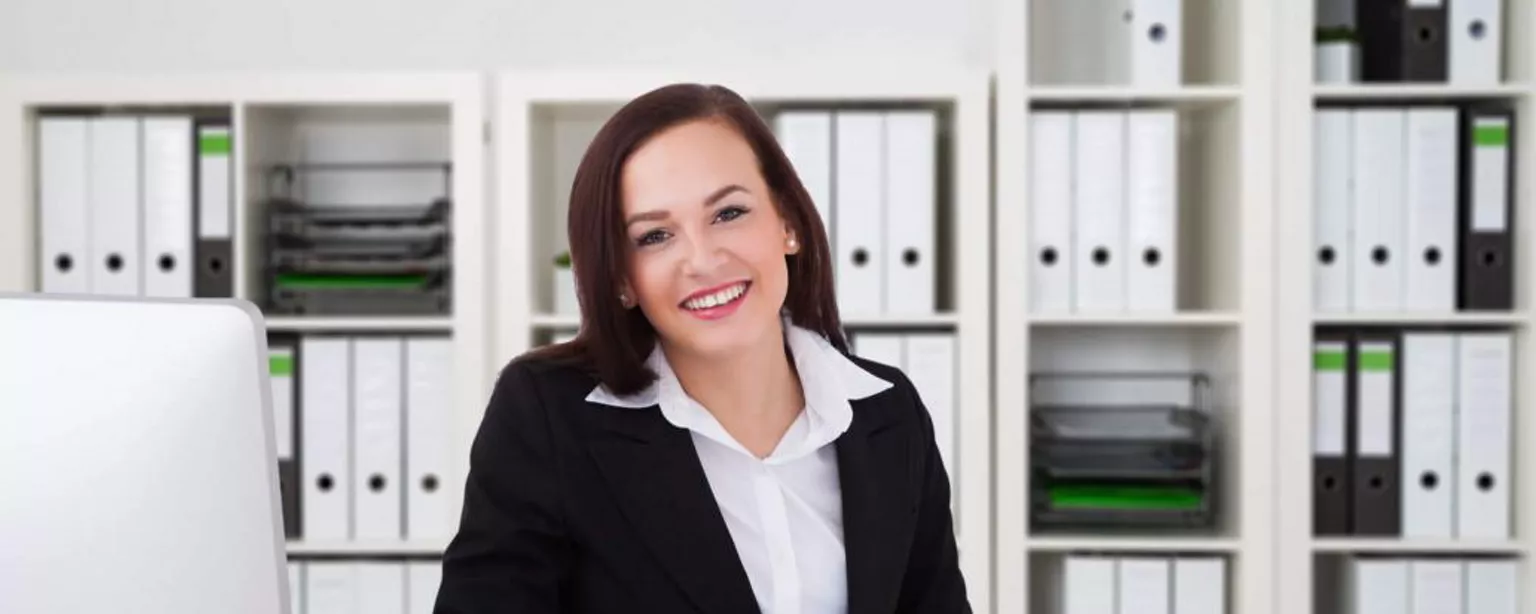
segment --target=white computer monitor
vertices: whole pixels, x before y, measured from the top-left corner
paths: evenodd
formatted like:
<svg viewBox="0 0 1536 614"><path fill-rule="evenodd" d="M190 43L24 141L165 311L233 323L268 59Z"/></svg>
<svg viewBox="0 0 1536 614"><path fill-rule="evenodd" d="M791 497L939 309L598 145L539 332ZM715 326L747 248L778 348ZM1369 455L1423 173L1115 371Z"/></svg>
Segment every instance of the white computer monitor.
<svg viewBox="0 0 1536 614"><path fill-rule="evenodd" d="M135 612L162 614L287 614L289 604L264 329L258 310L241 301L71 297L0 293L0 572L0 610L33 614L81 614L89 612Z"/></svg>

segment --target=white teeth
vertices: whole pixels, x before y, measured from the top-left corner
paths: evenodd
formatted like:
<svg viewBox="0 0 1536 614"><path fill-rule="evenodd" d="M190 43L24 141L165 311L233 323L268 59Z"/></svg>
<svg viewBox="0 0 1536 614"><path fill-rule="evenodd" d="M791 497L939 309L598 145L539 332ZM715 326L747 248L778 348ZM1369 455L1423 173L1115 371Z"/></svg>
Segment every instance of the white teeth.
<svg viewBox="0 0 1536 614"><path fill-rule="evenodd" d="M746 290L746 283L741 283L715 293L684 302L684 306L689 309L705 309L728 303L738 297Z"/></svg>

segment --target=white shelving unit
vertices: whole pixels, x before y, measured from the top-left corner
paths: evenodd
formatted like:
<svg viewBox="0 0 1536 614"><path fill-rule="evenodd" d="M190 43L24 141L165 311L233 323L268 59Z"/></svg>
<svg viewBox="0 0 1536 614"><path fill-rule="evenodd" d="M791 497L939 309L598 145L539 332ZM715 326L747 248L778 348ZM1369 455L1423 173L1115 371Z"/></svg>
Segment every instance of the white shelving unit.
<svg viewBox="0 0 1536 614"><path fill-rule="evenodd" d="M138 75L29 76L0 78L0 210L0 290L40 292L35 132L41 113L64 110L145 113L196 108L229 118L231 127L234 204L232 265L235 297L262 304L263 216L262 206L270 164L300 162L398 161L423 154L452 164L451 181L433 186L452 194L454 280L451 315L427 317L272 316L266 322L270 334L431 334L451 337L454 371L449 474L440 481L454 507L461 499L470 441L479 423L494 367L486 362L489 346L485 204L484 78L474 73L342 74ZM427 556L441 553L444 544L403 541L290 541L290 555L343 557L388 554Z"/></svg>
<svg viewBox="0 0 1536 614"><path fill-rule="evenodd" d="M1318 83L1312 66L1313 30L1319 9L1312 1L1271 3L1276 53L1273 75L1276 88L1274 122L1275 213L1273 234L1277 239L1274 273L1276 305L1273 336L1275 412L1275 484L1268 494L1274 502L1276 557L1276 612L1342 613L1335 604L1344 562L1351 557L1497 559L1517 561L1520 612L1532 612L1536 604L1536 569L1529 560L1536 542L1536 456L1524 442L1536 440L1536 420L1530 419L1536 400L1529 373L1536 346L1532 333L1532 292L1536 285L1536 251L1530 248L1536 237L1536 193L1531 188L1536 172L1536 132L1530 128L1536 113L1536 66L1536 1L1503 0L1502 71L1500 83L1474 86L1446 83ZM1313 524L1313 338L1323 326L1380 326L1390 330L1502 330L1514 333L1514 369L1510 477L1512 536L1506 540L1395 537L1317 536ZM1465 102L1506 102L1514 111L1513 222L1515 308L1507 311L1420 313L1320 313L1314 307L1314 114L1320 106L1456 104ZM1402 475L1403 485L1416 478Z"/></svg>
<svg viewBox="0 0 1536 614"><path fill-rule="evenodd" d="M850 333L866 329L946 330L956 334L956 498L961 558L977 611L991 611L988 599L991 558L991 444L990 361L991 339L989 266L991 249L988 179L988 82L985 74L951 70L931 71L855 65L844 70L824 66L812 71L780 68L690 72L520 72L501 74L497 86L496 139L498 146L495 225L496 231L495 361L501 362L548 340L553 331L574 329L580 322L575 316L553 314L551 259L566 247L565 219L570 182L583 151L603 122L623 103L667 82L724 83L770 116L776 105L936 105L947 120L941 130L951 142L951 154L941 175L949 175L951 188L940 199L950 232L937 238L940 252L947 255L948 267L939 273L953 288L947 309L915 317L851 318L843 323Z"/></svg>
<svg viewBox="0 0 1536 614"><path fill-rule="evenodd" d="M1182 5L1180 75L1178 81L1144 86L1119 77L1127 67L1109 54L1127 51L1111 42L1121 17L1118 5L1050 0L1003 0L996 3L995 114L996 149L995 354L995 611L1001 613L1059 614L1059 571L1067 555L1164 555L1219 556L1226 561L1228 612L1246 614L1294 612L1274 605L1273 415L1282 407L1275 402L1273 234L1273 95L1270 3L1187 0ZM1029 375L1066 370L1123 372L1198 371L1210 378L1213 416L1220 443L1216 527L1207 531L1055 532L1031 524L1029 409L1034 402ZM1030 230L1033 157L1068 154L1032 150L1032 110L1171 109L1178 115L1177 305L1170 313L1041 313L1032 311L1031 262L1037 255Z"/></svg>

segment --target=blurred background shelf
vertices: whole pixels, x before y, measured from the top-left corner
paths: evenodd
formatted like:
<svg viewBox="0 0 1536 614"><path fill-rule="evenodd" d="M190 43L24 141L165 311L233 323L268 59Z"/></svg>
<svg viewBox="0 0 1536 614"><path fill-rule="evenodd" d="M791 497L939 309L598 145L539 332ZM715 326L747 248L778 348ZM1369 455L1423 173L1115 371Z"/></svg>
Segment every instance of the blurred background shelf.
<svg viewBox="0 0 1536 614"><path fill-rule="evenodd" d="M1320 101L1395 100L1434 100L1455 100L1505 98L1524 96L1531 92L1531 86L1526 84L1472 85L1448 84L1351 83L1347 84L1316 84L1312 89L1314 97Z"/></svg>
<svg viewBox="0 0 1536 614"><path fill-rule="evenodd" d="M334 316L280 316L264 318L268 329L274 332L304 333L317 332L423 332L446 333L453 331L454 323L451 317L356 317Z"/></svg>
<svg viewBox="0 0 1536 614"><path fill-rule="evenodd" d="M1177 537L1133 536L1123 537L1084 534L1064 536L1035 536L1028 539L1025 544L1030 552L1081 553L1103 552L1116 553L1214 553L1235 554L1241 549L1241 544L1235 539L1223 537L1202 538L1198 537Z"/></svg>
<svg viewBox="0 0 1536 614"><path fill-rule="evenodd" d="M295 542L291 541L286 543L288 555L296 557L307 557L345 558L356 557L368 558L375 557L440 557L446 548L447 542Z"/></svg>
<svg viewBox="0 0 1536 614"><path fill-rule="evenodd" d="M1239 326L1243 321L1240 313L1234 312L1213 311L1211 312L1190 312L1167 314L1035 314L1028 317L1030 324L1039 327L1181 327L1193 328Z"/></svg>
<svg viewBox="0 0 1536 614"><path fill-rule="evenodd" d="M1431 555L1507 555L1526 554L1529 549L1527 545L1515 540L1494 541L1478 540L1458 540L1371 538L1324 538L1313 540L1313 549L1320 553L1351 554L1386 554L1408 556Z"/></svg>

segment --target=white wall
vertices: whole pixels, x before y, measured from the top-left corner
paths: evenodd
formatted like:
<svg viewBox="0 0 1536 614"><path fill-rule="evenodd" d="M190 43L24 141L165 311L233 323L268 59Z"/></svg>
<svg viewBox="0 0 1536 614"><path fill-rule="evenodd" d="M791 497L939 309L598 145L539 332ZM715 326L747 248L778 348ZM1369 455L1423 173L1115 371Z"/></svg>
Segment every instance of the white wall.
<svg viewBox="0 0 1536 614"><path fill-rule="evenodd" d="M710 62L763 59L910 62L954 61L988 66L993 28L990 0L0 0L0 71L173 71L271 69L474 69Z"/></svg>

